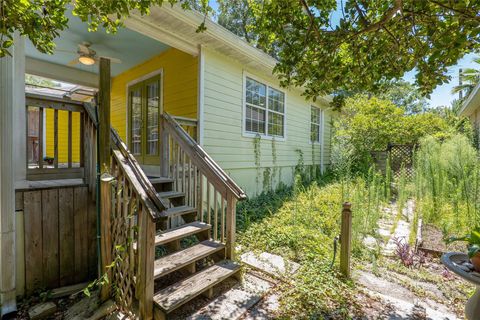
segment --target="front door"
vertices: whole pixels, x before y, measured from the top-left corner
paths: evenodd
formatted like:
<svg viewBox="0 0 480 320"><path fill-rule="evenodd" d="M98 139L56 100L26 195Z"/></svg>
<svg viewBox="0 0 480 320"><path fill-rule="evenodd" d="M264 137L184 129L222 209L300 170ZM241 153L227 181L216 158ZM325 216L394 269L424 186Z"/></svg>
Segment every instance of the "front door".
<svg viewBox="0 0 480 320"><path fill-rule="evenodd" d="M159 148L160 144L159 139L161 104L161 77L158 75L129 87L129 146L132 153L141 164L158 165L160 162Z"/></svg>

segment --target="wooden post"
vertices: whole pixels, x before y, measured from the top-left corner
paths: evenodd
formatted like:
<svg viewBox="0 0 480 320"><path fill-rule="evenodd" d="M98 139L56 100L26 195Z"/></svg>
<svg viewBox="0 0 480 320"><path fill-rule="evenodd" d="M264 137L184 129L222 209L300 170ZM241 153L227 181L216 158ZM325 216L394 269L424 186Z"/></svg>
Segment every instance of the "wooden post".
<svg viewBox="0 0 480 320"><path fill-rule="evenodd" d="M161 126L160 128L161 136L161 176L164 177L169 177L170 163L170 152L169 135L165 128L165 122L162 115L160 122Z"/></svg>
<svg viewBox="0 0 480 320"><path fill-rule="evenodd" d="M99 95L99 108L98 112L99 118L99 128L98 132L99 136L99 150L100 172L104 173L108 171L110 167L110 91L111 87L110 66L110 60L105 58L100 58Z"/></svg>
<svg viewBox="0 0 480 320"><path fill-rule="evenodd" d="M110 298L110 283L112 282L112 275L111 271L108 271L106 267L112 262L112 249L111 226L112 198L112 185L114 177L107 173L103 173L100 179L101 212L100 214L101 236L101 271L103 275L107 272L109 284L102 286L100 294L100 299L102 303Z"/></svg>
<svg viewBox="0 0 480 320"><path fill-rule="evenodd" d="M155 223L147 211L140 207L138 214L139 216L139 225L140 225L138 254L139 264L139 273L136 291L138 291L139 305L140 319L144 319L149 320L153 318L153 314L154 304L153 300L154 292L154 273L155 251Z"/></svg>
<svg viewBox="0 0 480 320"><path fill-rule="evenodd" d="M236 199L229 191L227 195L226 230L226 258L232 260L234 259L235 253L235 247L236 225Z"/></svg>
<svg viewBox="0 0 480 320"><path fill-rule="evenodd" d="M343 205L341 225L341 231L340 240L341 244L340 257L340 271L345 277L349 278L351 273L350 266L351 245L352 227L352 217L351 204L346 201Z"/></svg>

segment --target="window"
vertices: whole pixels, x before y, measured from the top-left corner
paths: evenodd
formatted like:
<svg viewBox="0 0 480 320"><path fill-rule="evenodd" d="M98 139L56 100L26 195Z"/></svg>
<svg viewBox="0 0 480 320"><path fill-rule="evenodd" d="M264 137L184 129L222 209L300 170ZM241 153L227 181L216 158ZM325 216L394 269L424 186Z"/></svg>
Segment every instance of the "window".
<svg viewBox="0 0 480 320"><path fill-rule="evenodd" d="M285 111L285 97L284 93L257 81L247 77L246 82L245 103L246 101L245 128L246 132L251 133L256 133L269 136L284 137Z"/></svg>
<svg viewBox="0 0 480 320"><path fill-rule="evenodd" d="M322 116L321 109L317 108L318 107L311 106L311 142L320 142L321 132L321 121Z"/></svg>

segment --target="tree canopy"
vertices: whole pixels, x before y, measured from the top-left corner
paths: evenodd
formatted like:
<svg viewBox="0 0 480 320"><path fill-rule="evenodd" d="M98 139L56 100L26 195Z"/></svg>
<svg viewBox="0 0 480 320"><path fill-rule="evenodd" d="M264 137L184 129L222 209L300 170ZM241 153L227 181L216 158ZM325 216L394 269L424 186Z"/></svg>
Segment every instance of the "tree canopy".
<svg viewBox="0 0 480 320"><path fill-rule="evenodd" d="M342 1L330 0L220 0L219 6L227 15L220 14L219 21L242 34L249 41L278 58L279 62L275 70L284 85L304 86L307 97L314 97L342 90L357 90L378 91L380 84L386 80L400 79L406 71L416 70L416 83L423 92L428 94L438 85L448 81L447 67L454 65L464 54L480 49L480 2L468 0L346 0ZM73 12L94 31L100 26L114 33L134 8L143 14L149 14L149 6L180 3L185 10L196 9L208 15L214 13L207 0L78 0L72 3L68 0L0 0L0 56L4 56L13 42L11 33L16 30L30 38L35 46L42 52L52 52L54 47L53 41L67 25L66 6L73 6ZM198 31L206 29L203 23Z"/></svg>

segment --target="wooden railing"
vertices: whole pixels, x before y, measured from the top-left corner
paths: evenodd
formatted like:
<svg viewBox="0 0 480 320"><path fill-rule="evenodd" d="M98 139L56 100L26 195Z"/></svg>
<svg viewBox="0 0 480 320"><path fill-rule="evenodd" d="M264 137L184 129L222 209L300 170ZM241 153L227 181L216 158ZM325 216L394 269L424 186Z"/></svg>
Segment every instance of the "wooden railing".
<svg viewBox="0 0 480 320"><path fill-rule="evenodd" d="M245 198L245 194L227 174L221 168L195 141L182 127L177 121L168 114L164 113L161 120L162 153L161 164L161 176L173 178L175 190L185 193L186 204L196 208L198 212L198 220L212 225L212 239L226 244L226 254L231 260L234 256L235 228L235 214L236 202Z"/></svg>
<svg viewBox="0 0 480 320"><path fill-rule="evenodd" d="M197 131L198 127L198 123L197 119L190 118L186 117L175 116L171 116L184 130L189 136L193 138L193 140L198 141L198 133Z"/></svg>
<svg viewBox="0 0 480 320"><path fill-rule="evenodd" d="M138 309L141 319L151 319L153 311L155 243L156 227L156 219L166 207L162 200L157 197L155 189L116 131L112 127L111 132L111 161L110 174L102 175L100 183L100 193L101 211L108 214L102 215L100 220L102 238L101 242L102 260L103 267L114 263L114 268L108 268L107 273L111 285L103 285L101 296L106 300L112 295L120 307L127 313L132 313L138 301ZM85 104L84 111L91 127L91 136L96 138L98 124L95 110L91 105ZM96 153L86 152L91 162L96 166Z"/></svg>
<svg viewBox="0 0 480 320"><path fill-rule="evenodd" d="M81 178L93 186L89 180L92 176L92 168L90 159L96 151L94 148L96 139L93 135L91 119L86 114L82 102L34 94L26 94L27 121L27 147L28 153L26 166L28 180L44 180ZM45 157L44 150L47 139L53 144L53 152L50 158ZM60 139L65 139L67 148L65 157L60 162L60 146L65 144L58 143ZM52 110L51 117L47 120L47 110ZM48 135L52 135L51 140L44 138ZM79 150L74 150L74 146L78 146ZM54 127L46 128L49 124ZM78 138L74 142L74 135Z"/></svg>

